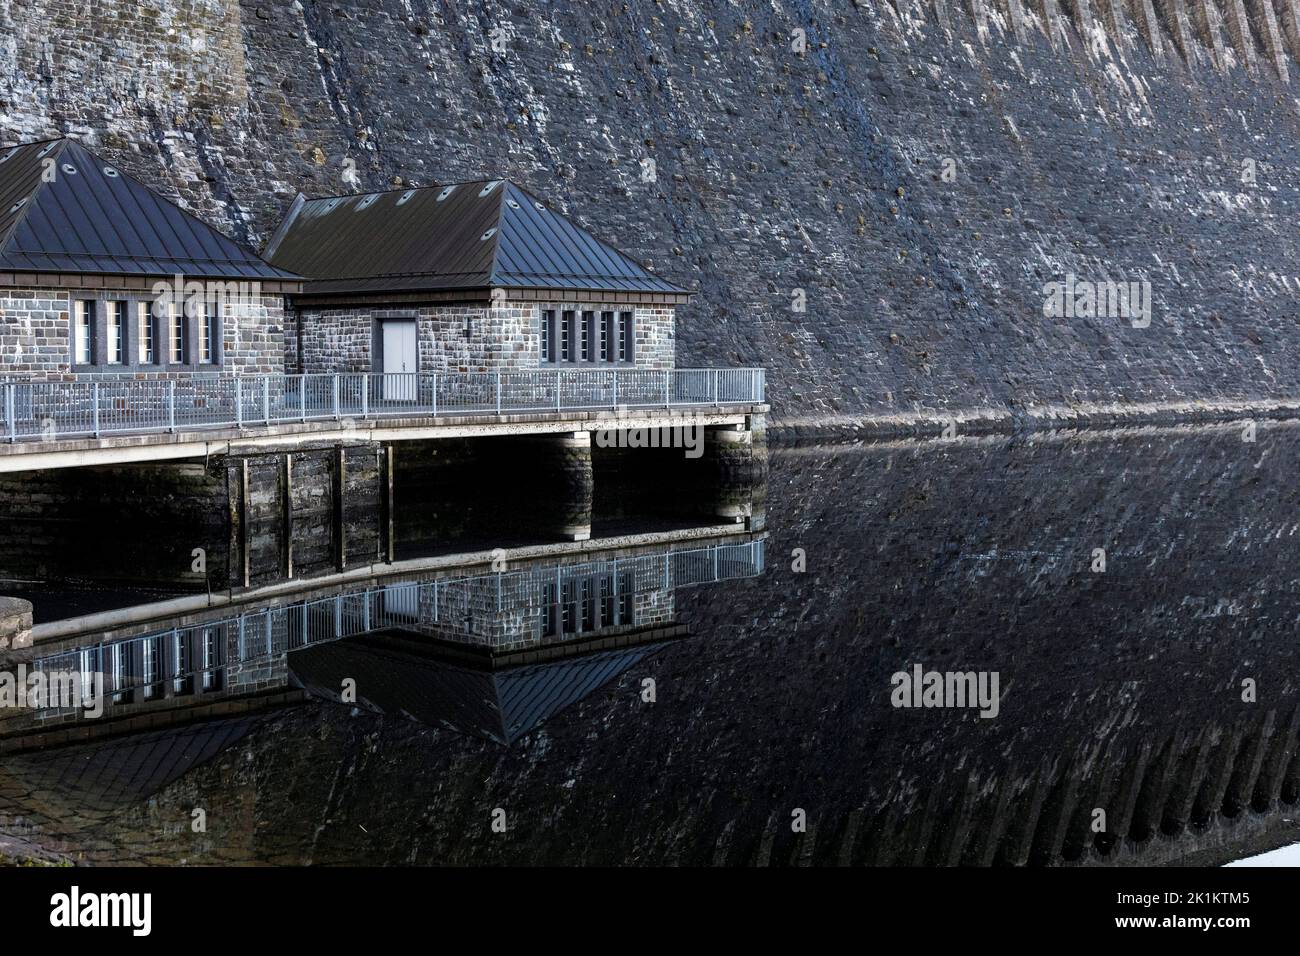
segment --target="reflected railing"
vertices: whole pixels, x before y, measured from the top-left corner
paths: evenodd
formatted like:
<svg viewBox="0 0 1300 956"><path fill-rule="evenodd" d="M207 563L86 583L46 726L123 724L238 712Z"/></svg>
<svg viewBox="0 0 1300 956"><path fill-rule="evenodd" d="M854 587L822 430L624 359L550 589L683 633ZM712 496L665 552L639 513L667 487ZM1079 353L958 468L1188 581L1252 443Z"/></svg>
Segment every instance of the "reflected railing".
<svg viewBox="0 0 1300 956"><path fill-rule="evenodd" d="M101 641L37 658L28 667L33 671L80 674L84 699L91 694L95 677L101 674L107 707L228 690L255 691L283 685L290 651L392 628L498 653L552 646L613 629L663 624L673 615L671 604L653 600L652 595L669 595L679 588L758 576L764 569L765 539L750 541L437 580L395 583L257 610L212 621ZM74 713L78 707L49 706L34 713L39 720Z"/></svg>

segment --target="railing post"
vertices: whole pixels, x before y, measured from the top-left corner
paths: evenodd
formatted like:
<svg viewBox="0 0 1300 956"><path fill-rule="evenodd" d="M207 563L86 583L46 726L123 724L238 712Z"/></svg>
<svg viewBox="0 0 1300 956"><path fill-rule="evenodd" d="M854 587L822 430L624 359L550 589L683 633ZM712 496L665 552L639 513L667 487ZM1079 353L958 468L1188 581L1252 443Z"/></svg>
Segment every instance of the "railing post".
<svg viewBox="0 0 1300 956"><path fill-rule="evenodd" d="M362 393L362 418L367 420L369 412L369 398L370 376L364 373L361 375Z"/></svg>
<svg viewBox="0 0 1300 956"><path fill-rule="evenodd" d="M236 420L237 427L242 429L243 425L242 410L242 377L236 375L235 380L235 398Z"/></svg>
<svg viewBox="0 0 1300 956"><path fill-rule="evenodd" d="M5 401L7 432L8 439L12 444L16 439L15 390L17 386L14 384L9 384L5 386L5 392L6 396Z"/></svg>
<svg viewBox="0 0 1300 956"><path fill-rule="evenodd" d="M495 374L496 400L496 412L498 416L502 413L502 380L501 373L498 369Z"/></svg>
<svg viewBox="0 0 1300 956"><path fill-rule="evenodd" d="M301 421L305 423L307 418L306 413L306 398L307 376L305 373L299 376L300 396L300 413Z"/></svg>
<svg viewBox="0 0 1300 956"><path fill-rule="evenodd" d="M333 413L335 420L339 420L340 416L340 380L339 373L332 373L332 391Z"/></svg>
<svg viewBox="0 0 1300 956"><path fill-rule="evenodd" d="M97 439L100 435L100 417L99 404L100 390L99 381L92 382L93 427L93 436Z"/></svg>
<svg viewBox="0 0 1300 956"><path fill-rule="evenodd" d="M432 400L431 405L432 409L431 414L435 417L438 413L437 403L438 397L437 387L438 383L438 377L436 372L431 373L432 379L431 384Z"/></svg>
<svg viewBox="0 0 1300 956"><path fill-rule="evenodd" d="M175 379L168 379L168 423L169 431L173 433L176 431L175 387Z"/></svg>
<svg viewBox="0 0 1300 956"><path fill-rule="evenodd" d="M671 369L665 369L664 374L665 379L664 386L665 409L671 407L671 377L673 373Z"/></svg>
<svg viewBox="0 0 1300 956"><path fill-rule="evenodd" d="M556 369L555 374L556 409L557 413L561 411L562 405L562 392L561 381L564 369Z"/></svg>
<svg viewBox="0 0 1300 956"><path fill-rule="evenodd" d="M713 404L717 407L720 403L719 392L719 369L713 369L713 392L714 400Z"/></svg>
<svg viewBox="0 0 1300 956"><path fill-rule="evenodd" d="M618 384L619 380L618 375L618 370L614 369L612 374L613 376L613 394L611 404L611 409L617 412L618 406Z"/></svg>
<svg viewBox="0 0 1300 956"><path fill-rule="evenodd" d="M270 391L269 384L270 375L265 375L262 380L262 395L263 415L264 423L269 426L271 420L270 415Z"/></svg>

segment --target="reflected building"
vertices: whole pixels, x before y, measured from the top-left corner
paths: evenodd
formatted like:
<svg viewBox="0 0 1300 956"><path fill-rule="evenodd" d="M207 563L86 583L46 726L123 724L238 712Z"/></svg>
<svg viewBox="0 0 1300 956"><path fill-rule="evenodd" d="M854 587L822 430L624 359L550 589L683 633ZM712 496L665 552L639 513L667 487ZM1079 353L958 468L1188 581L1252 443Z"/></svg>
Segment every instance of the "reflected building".
<svg viewBox="0 0 1300 956"><path fill-rule="evenodd" d="M138 626L125 632L66 638L11 661L46 674L76 673L87 694L98 678L103 682L104 714L90 719L79 706L53 706L0 717L0 752L15 752L281 706L311 697L399 715L508 744L642 660L690 633L676 618L675 597L679 589L760 575L764 565L764 538L739 539L652 548L605 558L534 562L500 572L403 576L398 580L296 600L282 598L237 614L208 612L164 628Z"/></svg>

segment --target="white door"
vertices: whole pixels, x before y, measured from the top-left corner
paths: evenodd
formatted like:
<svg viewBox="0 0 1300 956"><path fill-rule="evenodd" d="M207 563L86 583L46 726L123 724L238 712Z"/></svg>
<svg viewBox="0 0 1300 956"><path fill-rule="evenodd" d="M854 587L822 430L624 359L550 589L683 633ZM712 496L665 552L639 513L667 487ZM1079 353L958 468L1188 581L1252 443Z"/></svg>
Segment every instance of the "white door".
<svg viewBox="0 0 1300 956"><path fill-rule="evenodd" d="M416 399L417 391L418 354L417 325L414 320L382 322L382 348L384 381L383 394L384 400L411 401Z"/></svg>

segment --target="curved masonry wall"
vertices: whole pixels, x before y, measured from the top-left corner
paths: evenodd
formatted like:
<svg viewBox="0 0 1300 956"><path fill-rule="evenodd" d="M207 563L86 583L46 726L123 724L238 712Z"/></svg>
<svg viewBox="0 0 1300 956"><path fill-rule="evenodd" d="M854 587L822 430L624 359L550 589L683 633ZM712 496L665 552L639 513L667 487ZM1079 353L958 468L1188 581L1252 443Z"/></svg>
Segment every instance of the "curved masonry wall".
<svg viewBox="0 0 1300 956"><path fill-rule="evenodd" d="M699 298L678 311L678 365L766 365L775 429L980 415L1000 428L1103 409L1212 411L1228 403L1300 401L1296 314L1297 106L1291 88L1300 42L1296 0L1103 0L1059 5L1055 0L778 1L760 10L719 0L591 6L562 2L522 15L514 4L489 0L453 9L394 0L228 4L196 0L159 14L119 0L0 4L0 28L14 40L0 49L0 131L11 140L68 130L243 240L264 241L298 189L316 195L501 173L513 177L668 278L698 285ZM1044 316L1045 286L1069 280L1150 283L1151 323L1143 328L1114 315Z"/></svg>

